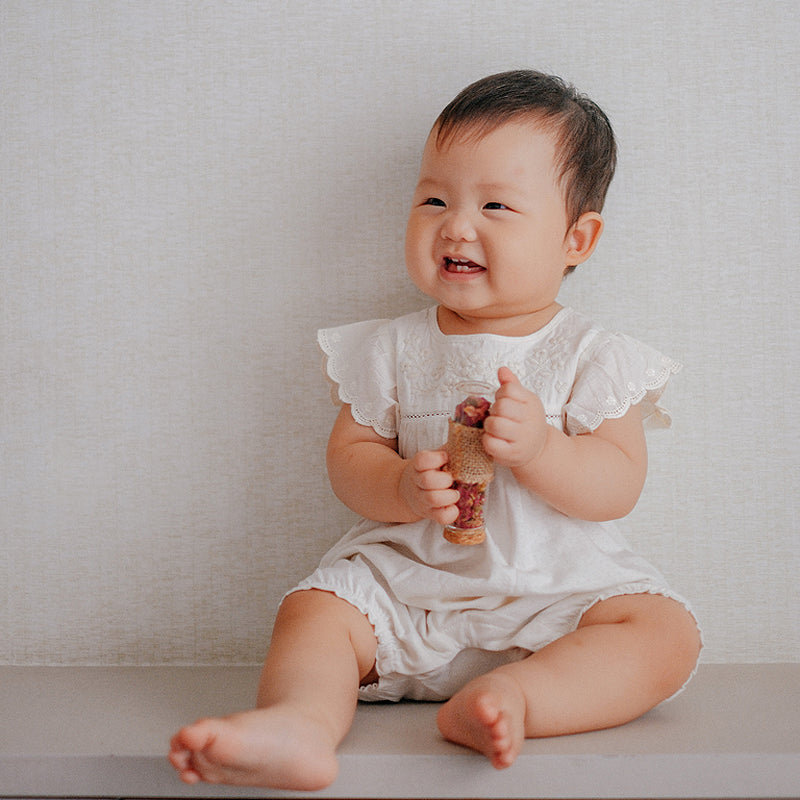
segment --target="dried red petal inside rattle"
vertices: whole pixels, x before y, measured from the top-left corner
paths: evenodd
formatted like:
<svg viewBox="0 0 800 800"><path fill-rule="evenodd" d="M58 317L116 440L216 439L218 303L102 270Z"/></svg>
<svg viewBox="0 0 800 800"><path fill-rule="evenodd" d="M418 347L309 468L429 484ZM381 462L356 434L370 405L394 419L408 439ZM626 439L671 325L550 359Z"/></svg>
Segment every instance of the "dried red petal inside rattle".
<svg viewBox="0 0 800 800"><path fill-rule="evenodd" d="M454 414L454 421L467 426L472 427L482 428L485 419L489 416L490 402L485 398L477 396L469 396L461 403L457 405Z"/></svg>

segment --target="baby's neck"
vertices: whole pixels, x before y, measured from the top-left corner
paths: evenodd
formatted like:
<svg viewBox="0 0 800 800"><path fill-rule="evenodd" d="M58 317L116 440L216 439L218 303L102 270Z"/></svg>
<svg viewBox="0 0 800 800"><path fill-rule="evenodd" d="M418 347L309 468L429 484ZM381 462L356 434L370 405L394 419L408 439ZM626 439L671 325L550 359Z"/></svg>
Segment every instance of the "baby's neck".
<svg viewBox="0 0 800 800"><path fill-rule="evenodd" d="M493 317L489 316L476 317L460 314L442 305L437 307L437 322L442 333L446 335L467 335L485 333L513 337L520 337L532 334L544 327L555 317L562 308L557 302L548 306L525 314L510 316Z"/></svg>

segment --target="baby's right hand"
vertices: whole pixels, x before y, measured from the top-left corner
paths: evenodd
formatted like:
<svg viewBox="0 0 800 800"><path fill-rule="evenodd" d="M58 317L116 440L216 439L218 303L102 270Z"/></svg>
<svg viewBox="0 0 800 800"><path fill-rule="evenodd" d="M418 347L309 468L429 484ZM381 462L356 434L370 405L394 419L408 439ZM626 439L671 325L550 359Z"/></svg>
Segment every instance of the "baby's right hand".
<svg viewBox="0 0 800 800"><path fill-rule="evenodd" d="M421 518L434 520L443 526L454 522L458 515L456 504L459 498L459 492L451 487L453 480L452 475L443 469L449 459L444 449L434 451L420 451L412 458L407 460L400 479L398 490L401 498L414 514Z"/></svg>

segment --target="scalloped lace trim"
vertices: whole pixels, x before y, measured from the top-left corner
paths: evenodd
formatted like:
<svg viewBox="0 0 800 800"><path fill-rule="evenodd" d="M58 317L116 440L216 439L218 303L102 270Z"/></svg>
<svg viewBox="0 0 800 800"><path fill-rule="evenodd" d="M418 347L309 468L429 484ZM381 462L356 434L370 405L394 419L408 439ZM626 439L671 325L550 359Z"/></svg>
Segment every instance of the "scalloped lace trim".
<svg viewBox="0 0 800 800"><path fill-rule="evenodd" d="M634 406L642 402L642 417L646 428L668 428L671 424L671 417L668 411L657 403L671 377L682 369L681 364L666 356L662 356L660 369L648 366L644 383L640 386L631 381L626 384L627 393L620 402L617 396L610 395L607 399L608 407L595 411L590 417L588 410L584 409L587 413L578 413L572 412L569 416L578 424L572 427L580 428L580 432L593 432L605 419L620 419ZM578 403L577 408L583 408Z"/></svg>
<svg viewBox="0 0 800 800"><path fill-rule="evenodd" d="M326 329L318 331L318 342L323 351L323 373L330 384L331 398L335 405L348 404L351 408L351 412L356 422L367 427L371 427L381 436L388 439L394 438L397 434L394 425L390 425L387 420L388 412L381 415L373 415L363 407L362 401L357 397L355 388L348 389L351 378L343 372L339 365L343 358L343 354L338 351L336 345L342 338L340 333L335 329L331 330Z"/></svg>

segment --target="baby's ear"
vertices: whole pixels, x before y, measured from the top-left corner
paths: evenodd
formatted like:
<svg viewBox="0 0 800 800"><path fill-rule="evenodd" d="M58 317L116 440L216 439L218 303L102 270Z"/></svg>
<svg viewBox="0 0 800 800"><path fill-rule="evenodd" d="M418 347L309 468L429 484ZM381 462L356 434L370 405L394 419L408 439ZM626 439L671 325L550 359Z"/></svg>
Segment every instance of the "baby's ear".
<svg viewBox="0 0 800 800"><path fill-rule="evenodd" d="M565 241L566 266L576 266L587 260L594 250L603 231L604 223L602 216L598 212L590 211L581 215L568 232Z"/></svg>

